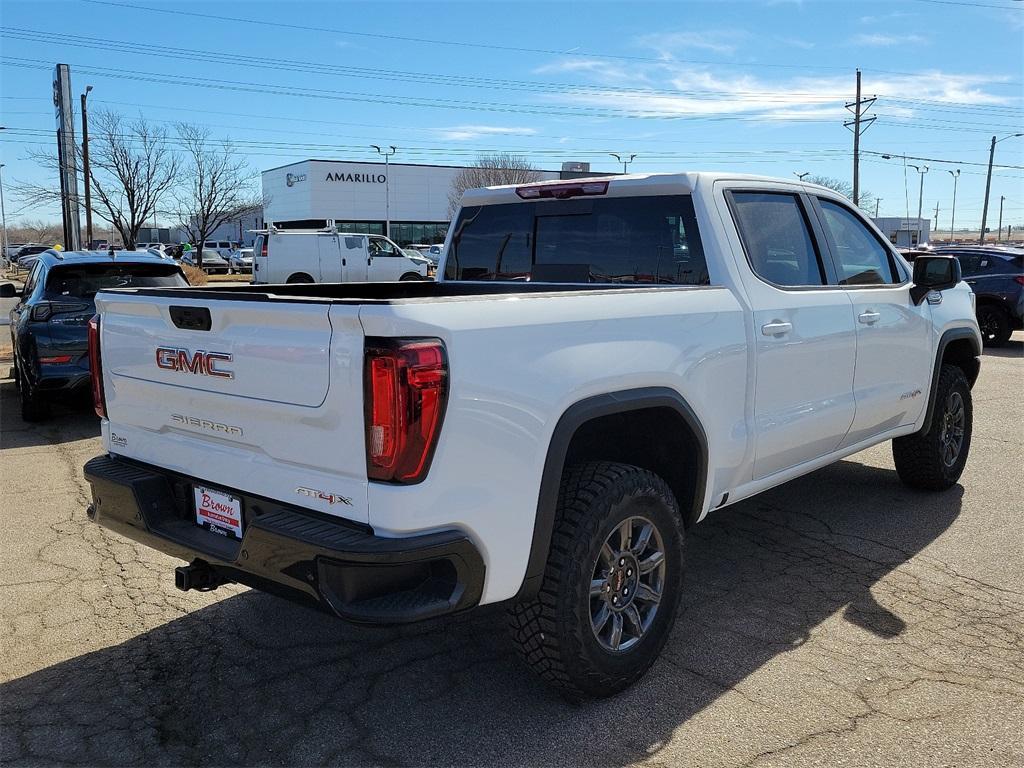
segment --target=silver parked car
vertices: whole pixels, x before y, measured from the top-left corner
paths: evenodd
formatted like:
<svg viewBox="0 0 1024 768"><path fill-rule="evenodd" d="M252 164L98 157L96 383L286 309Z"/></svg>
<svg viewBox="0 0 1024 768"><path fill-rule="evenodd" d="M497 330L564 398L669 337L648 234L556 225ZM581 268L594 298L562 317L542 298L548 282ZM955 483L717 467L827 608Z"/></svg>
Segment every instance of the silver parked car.
<svg viewBox="0 0 1024 768"><path fill-rule="evenodd" d="M253 248L241 248L230 253L227 258L230 267L230 271L241 273L251 273L253 270Z"/></svg>
<svg viewBox="0 0 1024 768"><path fill-rule="evenodd" d="M202 269L209 274L227 274L230 269L229 262L224 258L215 250L205 248L202 252ZM198 266L198 260L195 249L183 253L181 261L192 266Z"/></svg>

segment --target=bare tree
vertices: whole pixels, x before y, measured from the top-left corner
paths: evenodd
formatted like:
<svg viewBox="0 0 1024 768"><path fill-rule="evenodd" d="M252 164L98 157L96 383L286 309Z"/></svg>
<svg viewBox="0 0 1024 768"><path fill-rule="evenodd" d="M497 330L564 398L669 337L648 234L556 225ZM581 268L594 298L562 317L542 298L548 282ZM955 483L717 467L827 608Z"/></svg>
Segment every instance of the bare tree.
<svg viewBox="0 0 1024 768"><path fill-rule="evenodd" d="M26 220L17 225L13 225L8 228L8 240L16 242L30 242L43 244L60 242L63 238L63 226L61 222L50 222L40 219Z"/></svg>
<svg viewBox="0 0 1024 768"><path fill-rule="evenodd" d="M176 180L179 163L170 145L166 129L149 123L141 115L137 120L127 121L119 114L105 110L97 110L91 114L89 147L91 191L94 213L114 227L120 233L125 249L134 249L140 229L155 212L158 200L162 198ZM19 182L14 185L15 194L28 204L59 204L61 200L59 184L45 184L30 182ZM34 152L29 155L45 169L52 171L55 178L60 176L59 159L53 154Z"/></svg>
<svg viewBox="0 0 1024 768"><path fill-rule="evenodd" d="M525 157L508 153L496 153L479 156L473 166L462 170L454 177L448 194L449 214L453 215L459 206L464 192L469 189L498 185L531 183L540 180L540 173Z"/></svg>
<svg viewBox="0 0 1024 768"><path fill-rule="evenodd" d="M836 192L852 200L852 194L853 190L852 183L837 178L817 175L806 178L808 182L823 186ZM874 214L875 196L870 192L861 189L859 208L870 216Z"/></svg>
<svg viewBox="0 0 1024 768"><path fill-rule="evenodd" d="M224 222L260 209L264 203L251 185L252 174L229 140L217 141L211 139L208 129L182 123L177 126L185 157L181 183L175 191L179 225L185 231L196 248L197 265L202 267L202 251L208 237Z"/></svg>

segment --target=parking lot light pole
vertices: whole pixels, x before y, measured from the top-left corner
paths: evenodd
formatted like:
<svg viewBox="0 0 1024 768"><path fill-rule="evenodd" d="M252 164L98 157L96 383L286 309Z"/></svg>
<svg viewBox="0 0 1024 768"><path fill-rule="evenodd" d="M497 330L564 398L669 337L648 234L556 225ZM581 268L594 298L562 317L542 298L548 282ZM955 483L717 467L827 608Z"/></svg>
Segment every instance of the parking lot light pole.
<svg viewBox="0 0 1024 768"><path fill-rule="evenodd" d="M794 172L794 175L802 182L806 176L810 175L811 172L804 172L800 173Z"/></svg>
<svg viewBox="0 0 1024 768"><path fill-rule="evenodd" d="M633 162L637 154L631 154L626 157L625 154L609 153L612 157L616 158L618 162L622 163L623 167L623 174L627 173L628 165Z"/></svg>
<svg viewBox="0 0 1024 768"><path fill-rule="evenodd" d="M879 213L880 203L882 199L880 198L876 198L876 203L875 216L876 220L879 216Z"/></svg>
<svg viewBox="0 0 1024 768"><path fill-rule="evenodd" d="M953 176L954 182L951 217L950 234L949 240L952 243L954 237L955 217L955 210L957 186L958 179L961 171L958 167L955 172L947 169L948 173Z"/></svg>
<svg viewBox="0 0 1024 768"><path fill-rule="evenodd" d="M978 244L984 244L988 209L995 148L996 144L1007 139L1020 137L1024 136L1024 133L1017 133L998 138L994 134L991 139L987 176L984 199L982 218Z"/></svg>
<svg viewBox="0 0 1024 768"><path fill-rule="evenodd" d="M383 150L379 145L371 145L379 154L384 156L385 162L385 181L386 203L386 229L385 234L390 240L390 202L389 187L390 183L389 162L389 158L397 152L396 146L389 146L387 150Z"/></svg>
<svg viewBox="0 0 1024 768"><path fill-rule="evenodd" d="M920 226L922 212L924 175L929 172L929 166L925 165L921 166L910 164L909 167L913 168L918 172L920 177L919 194L919 204L917 216L917 239L919 245L921 236L921 224Z"/></svg>
<svg viewBox="0 0 1024 768"><path fill-rule="evenodd" d="M3 232L2 241L0 241L0 248L2 248L2 253L0 253L0 260L8 258L8 239L3 191L2 176L2 169L6 166L0 162L0 217L2 217L2 224Z"/></svg>
<svg viewBox="0 0 1024 768"><path fill-rule="evenodd" d="M86 218L86 231L87 249L91 247L93 239L90 180L89 147L87 109L87 97L93 87L89 84L81 95L82 144L83 175Z"/></svg>

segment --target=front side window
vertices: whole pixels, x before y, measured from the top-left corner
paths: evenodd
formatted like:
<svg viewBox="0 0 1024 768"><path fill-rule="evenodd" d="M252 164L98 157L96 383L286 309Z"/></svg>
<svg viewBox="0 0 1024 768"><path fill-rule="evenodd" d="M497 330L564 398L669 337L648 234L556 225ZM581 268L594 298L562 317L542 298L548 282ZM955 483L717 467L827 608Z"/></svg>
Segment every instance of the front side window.
<svg viewBox="0 0 1024 768"><path fill-rule="evenodd" d="M803 207L797 194L769 192L734 192L732 196L732 207L738 230L751 268L762 279L777 286L792 287L825 285L825 276Z"/></svg>
<svg viewBox="0 0 1024 768"><path fill-rule="evenodd" d="M372 256L396 256L400 255L395 249L389 241L379 238L370 238L369 248Z"/></svg>
<svg viewBox="0 0 1024 768"><path fill-rule="evenodd" d="M864 223L851 211L832 201L819 198L819 203L824 216L824 225L831 235L834 244L839 283L843 285L876 285L897 283L889 250L877 239Z"/></svg>
<svg viewBox="0 0 1024 768"><path fill-rule="evenodd" d="M463 208L456 223L445 274L447 280L529 280L541 282L702 285L710 283L690 195L557 200Z"/></svg>

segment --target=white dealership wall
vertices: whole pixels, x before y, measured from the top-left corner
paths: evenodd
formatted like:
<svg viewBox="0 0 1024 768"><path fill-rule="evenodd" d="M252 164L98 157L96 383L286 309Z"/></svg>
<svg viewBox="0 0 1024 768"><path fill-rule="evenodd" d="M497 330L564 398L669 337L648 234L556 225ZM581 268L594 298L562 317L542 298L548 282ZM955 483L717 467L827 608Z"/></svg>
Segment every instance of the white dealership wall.
<svg viewBox="0 0 1024 768"><path fill-rule="evenodd" d="M453 178L463 167L451 166L392 163L388 167L389 183L385 183L385 163L320 160L311 159L262 172L265 222L276 222L315 219L333 219L337 221L385 221L385 187L390 186L390 217L391 221L424 222L449 222L448 195ZM542 179L559 179L559 171L538 171Z"/></svg>

